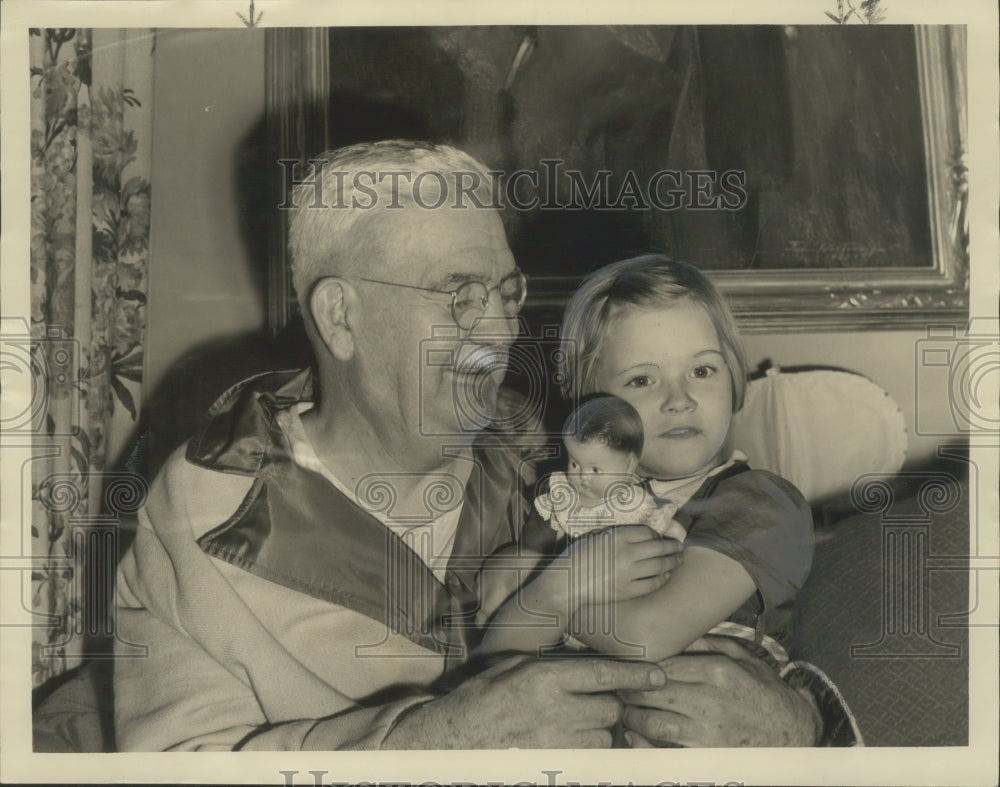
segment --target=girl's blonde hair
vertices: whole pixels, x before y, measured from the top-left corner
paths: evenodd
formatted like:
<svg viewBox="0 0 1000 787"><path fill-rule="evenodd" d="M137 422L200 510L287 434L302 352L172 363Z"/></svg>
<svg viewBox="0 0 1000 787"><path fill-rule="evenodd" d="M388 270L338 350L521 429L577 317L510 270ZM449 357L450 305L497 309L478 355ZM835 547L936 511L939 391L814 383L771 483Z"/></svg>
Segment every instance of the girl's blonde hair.
<svg viewBox="0 0 1000 787"><path fill-rule="evenodd" d="M568 302L562 327L561 354L562 393L568 398L596 391L596 367L603 342L618 315L628 306L640 308L668 308L682 300L694 301L706 309L715 327L723 356L730 372L734 413L742 407L748 375L747 361L732 314L722 295L706 275L694 266L656 254L648 254L610 264L592 273L584 280Z"/></svg>

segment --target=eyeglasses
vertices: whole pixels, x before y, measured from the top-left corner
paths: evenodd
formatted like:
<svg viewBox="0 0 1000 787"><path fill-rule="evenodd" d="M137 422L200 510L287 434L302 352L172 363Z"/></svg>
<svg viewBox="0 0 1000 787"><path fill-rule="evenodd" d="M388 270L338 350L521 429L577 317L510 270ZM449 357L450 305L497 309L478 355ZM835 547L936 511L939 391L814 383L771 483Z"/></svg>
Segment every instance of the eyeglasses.
<svg viewBox="0 0 1000 787"><path fill-rule="evenodd" d="M367 282L451 296L451 312L454 322L463 330L472 330L485 313L489 305L491 292L496 289L500 294L504 314L507 319L517 317L527 296L527 284L526 277L518 268L513 273L502 279L498 284L491 288L478 281L467 281L455 290L448 291L361 277L356 280Z"/></svg>

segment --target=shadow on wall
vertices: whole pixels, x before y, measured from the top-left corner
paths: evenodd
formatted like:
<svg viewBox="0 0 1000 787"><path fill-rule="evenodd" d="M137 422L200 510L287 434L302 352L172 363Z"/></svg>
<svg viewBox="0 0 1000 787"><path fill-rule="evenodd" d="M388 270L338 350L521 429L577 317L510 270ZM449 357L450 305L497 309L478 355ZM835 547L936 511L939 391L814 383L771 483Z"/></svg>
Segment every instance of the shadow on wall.
<svg viewBox="0 0 1000 787"><path fill-rule="evenodd" d="M145 402L131 450L115 464L136 473L151 481L169 455L195 433L209 408L226 389L249 376L266 371L311 366L315 362L300 315L295 317L273 338L263 326L259 331L234 337L208 338L172 364ZM244 259L248 261L255 294L266 313L272 234L277 222L286 220L277 207L283 199L282 169L278 166L279 152L267 132L266 119L262 116L239 142L234 156L235 190L231 198L236 202ZM434 129L427 115L409 107L388 103L345 90L332 94L330 103L338 109L338 123L331 131L330 148L387 138L441 138L441 128Z"/></svg>

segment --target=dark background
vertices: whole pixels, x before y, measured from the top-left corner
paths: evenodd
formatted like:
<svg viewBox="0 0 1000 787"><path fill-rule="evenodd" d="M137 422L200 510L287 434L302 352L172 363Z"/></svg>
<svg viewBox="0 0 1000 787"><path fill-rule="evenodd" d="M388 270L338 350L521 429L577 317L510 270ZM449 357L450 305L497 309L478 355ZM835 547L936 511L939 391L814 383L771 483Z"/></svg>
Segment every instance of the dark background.
<svg viewBox="0 0 1000 787"><path fill-rule="evenodd" d="M919 88L912 26L836 27L826 26L334 28L330 30L330 104L327 147L397 136L452 143L478 156L492 168L540 170L540 160L554 157L591 178L599 169L611 170L609 194L617 195L629 170L645 185L650 174L664 169L745 172L748 201L738 210L609 210L504 211L513 248L523 267L536 275L578 278L582 273L637 251L656 249L711 270L932 266ZM531 54L514 70L516 54L527 43Z"/></svg>

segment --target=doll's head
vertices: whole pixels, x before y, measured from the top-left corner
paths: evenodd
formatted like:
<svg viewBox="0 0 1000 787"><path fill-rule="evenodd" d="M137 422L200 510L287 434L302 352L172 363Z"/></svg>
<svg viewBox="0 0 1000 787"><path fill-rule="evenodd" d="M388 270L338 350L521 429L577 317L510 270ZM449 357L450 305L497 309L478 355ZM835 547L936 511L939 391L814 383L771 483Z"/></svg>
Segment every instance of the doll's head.
<svg viewBox="0 0 1000 787"><path fill-rule="evenodd" d="M643 449L643 423L636 409L623 399L616 396L598 394L585 399L569 417L563 426L563 437L568 457L567 476L578 496L578 502L583 505L597 505L604 502L606 493L611 484L629 481L637 466Z"/></svg>

